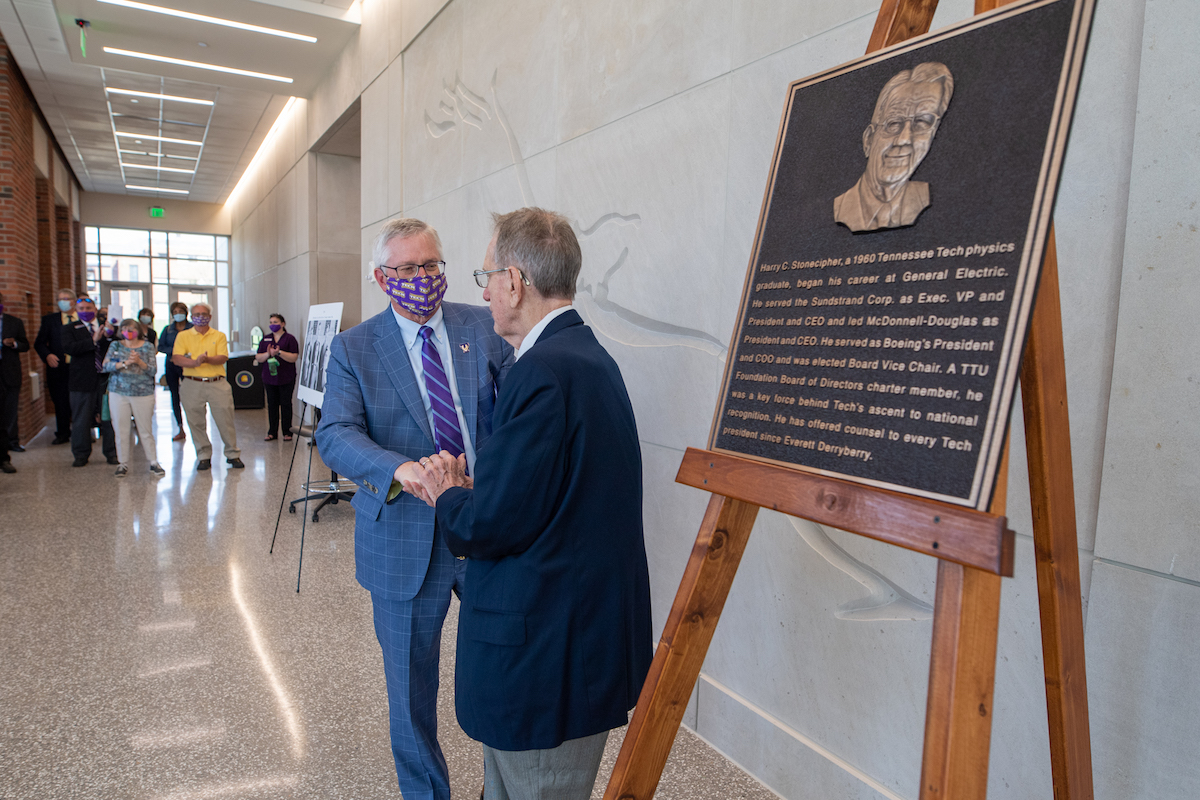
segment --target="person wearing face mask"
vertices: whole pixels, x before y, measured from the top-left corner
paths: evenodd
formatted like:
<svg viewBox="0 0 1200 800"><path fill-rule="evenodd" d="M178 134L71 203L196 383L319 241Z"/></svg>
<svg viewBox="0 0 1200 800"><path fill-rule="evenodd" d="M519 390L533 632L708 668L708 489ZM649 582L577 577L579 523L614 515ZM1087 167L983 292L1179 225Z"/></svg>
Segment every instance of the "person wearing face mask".
<svg viewBox="0 0 1200 800"><path fill-rule="evenodd" d="M64 444L71 440L71 417L68 357L63 348L64 332L67 326L76 321L75 312L76 293L68 287L57 292L56 310L43 316L33 347L47 367L47 390L55 409L56 431L52 445Z"/></svg>
<svg viewBox="0 0 1200 800"><path fill-rule="evenodd" d="M148 308L143 308L138 313L138 320L142 325L145 332L144 336L145 340L153 346L157 346L157 336L153 326L155 316L153 310Z"/></svg>
<svg viewBox="0 0 1200 800"><path fill-rule="evenodd" d="M97 316L95 303L85 295L76 302L76 320L63 328L63 349L70 356L69 371L70 406L72 413L71 447L74 458L73 467L86 466L92 451L91 429L99 418L103 453L109 464L116 465L120 463L117 456L114 432L111 422L101 411L107 386L106 376L101 371L101 366L112 341L113 333Z"/></svg>
<svg viewBox="0 0 1200 800"><path fill-rule="evenodd" d="M432 227L416 219L396 219L385 223L373 245L373 280L390 302L379 314L333 337L325 380L322 414L316 437L322 461L360 486L354 496L356 579L371 595L376 633L382 652L389 706L391 743L400 788L405 800L449 800L450 790L446 762L437 741L436 703L441 630L453 591L460 589L465 562L455 560L435 526L433 510L418 498L401 490L400 480L412 480L421 460L443 448L465 455L469 466L489 438L497 388L514 355L511 347L496 335L487 308L442 301L447 283L440 239Z"/></svg>
<svg viewBox="0 0 1200 800"><path fill-rule="evenodd" d="M187 438L184 431L180 391L180 383L184 371L172 361L172 354L176 337L180 332L193 328L192 323L187 319L188 307L179 301L171 305L171 322L163 329L156 349L167 356L164 372L164 377L171 396L173 412L177 428L173 441L182 441Z"/></svg>
<svg viewBox="0 0 1200 800"><path fill-rule="evenodd" d="M225 335L210 326L212 311L208 304L198 303L191 308L193 328L177 333L172 352L172 361L183 370L183 381L180 387L181 402L187 418L198 460L197 471L210 470L212 446L206 430L207 414L211 413L223 440L226 463L235 470L244 468L237 442L232 391L225 377L225 364L228 359L228 348Z"/></svg>
<svg viewBox="0 0 1200 800"><path fill-rule="evenodd" d="M131 445L130 418L132 414L145 455L150 463L149 471L157 477L163 477L166 473L157 460L152 423L154 404L155 347L144 338L144 327L139 320L125 319L120 323L119 337L109 348L102 365L104 371L110 374L108 393L112 419L115 420L117 453L119 464L115 474L120 478L127 476Z"/></svg>
<svg viewBox="0 0 1200 800"><path fill-rule="evenodd" d="M23 452L24 448L19 444L19 397L24 369L21 363L20 353L27 352L30 348L26 335L23 320L5 312L3 295L0 293L0 428L4 434L4 441L0 455L0 471L14 470L8 458L8 451Z"/></svg>
<svg viewBox="0 0 1200 800"><path fill-rule="evenodd" d="M295 363L299 356L299 344L296 338L286 331L286 322L282 314L272 314L269 318L269 332L259 344L255 360L263 365L262 378L265 387L268 416L268 431L264 441L275 441L277 428L281 427L284 441L291 441L293 437L292 428L293 415L292 406L292 396L295 388L296 374Z"/></svg>

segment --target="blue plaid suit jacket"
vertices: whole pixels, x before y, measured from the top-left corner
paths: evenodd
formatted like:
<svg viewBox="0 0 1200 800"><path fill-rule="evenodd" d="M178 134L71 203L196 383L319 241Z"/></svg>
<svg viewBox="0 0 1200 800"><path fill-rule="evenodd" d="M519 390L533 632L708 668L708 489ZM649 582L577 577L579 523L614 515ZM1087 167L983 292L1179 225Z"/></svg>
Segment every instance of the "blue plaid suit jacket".
<svg viewBox="0 0 1200 800"><path fill-rule="evenodd" d="M324 463L359 486L354 498L356 579L365 589L388 600L408 600L415 596L424 581L431 555L435 521L434 509L405 492L387 503L387 495L397 466L435 452L433 436L399 327L390 308L333 338L321 418L315 437ZM514 350L495 333L488 308L445 302L442 307L463 414L477 453L490 437L492 414L500 378L512 363Z"/></svg>

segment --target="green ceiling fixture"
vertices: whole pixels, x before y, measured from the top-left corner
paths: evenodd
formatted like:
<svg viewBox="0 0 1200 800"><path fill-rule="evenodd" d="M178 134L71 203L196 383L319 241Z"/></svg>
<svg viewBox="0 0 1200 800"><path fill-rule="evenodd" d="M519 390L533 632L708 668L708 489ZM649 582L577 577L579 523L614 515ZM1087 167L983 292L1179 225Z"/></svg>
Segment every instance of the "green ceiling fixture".
<svg viewBox="0 0 1200 800"><path fill-rule="evenodd" d="M86 49L86 29L91 26L89 21L79 18L75 18L75 24L80 28L80 45L81 53L83 58L87 58Z"/></svg>

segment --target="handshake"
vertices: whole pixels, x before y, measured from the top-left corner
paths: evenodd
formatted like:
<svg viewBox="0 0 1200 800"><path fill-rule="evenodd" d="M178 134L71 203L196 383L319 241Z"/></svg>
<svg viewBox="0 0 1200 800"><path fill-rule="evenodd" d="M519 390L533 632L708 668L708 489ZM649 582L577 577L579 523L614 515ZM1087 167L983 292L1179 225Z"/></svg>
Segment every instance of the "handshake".
<svg viewBox="0 0 1200 800"><path fill-rule="evenodd" d="M473 489L473 479L466 475L466 455L453 456L448 451L444 451L401 464L394 473L394 480L401 484L404 491L424 501L431 506L435 506L437 499L446 489L457 486Z"/></svg>

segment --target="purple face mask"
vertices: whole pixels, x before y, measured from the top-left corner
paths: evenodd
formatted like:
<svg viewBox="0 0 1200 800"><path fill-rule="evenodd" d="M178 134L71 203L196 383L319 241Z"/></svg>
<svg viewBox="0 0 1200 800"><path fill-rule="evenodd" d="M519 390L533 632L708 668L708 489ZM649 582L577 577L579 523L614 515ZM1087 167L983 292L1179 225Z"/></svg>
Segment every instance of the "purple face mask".
<svg viewBox="0 0 1200 800"><path fill-rule="evenodd" d="M1 316L4 312L4 308L6 307L2 304L4 303L0 303L0 314Z"/></svg>
<svg viewBox="0 0 1200 800"><path fill-rule="evenodd" d="M92 311L78 311L77 315L79 319L85 322L92 322L96 316L96 312Z"/></svg>
<svg viewBox="0 0 1200 800"><path fill-rule="evenodd" d="M277 333L282 329L282 325L274 323L269 324L269 328L272 333Z"/></svg>
<svg viewBox="0 0 1200 800"><path fill-rule="evenodd" d="M400 307L419 317L431 316L437 309L447 289L447 281L445 275L423 276L407 280L385 277L386 293L395 300Z"/></svg>
<svg viewBox="0 0 1200 800"><path fill-rule="evenodd" d="M138 332L130 330L123 330L122 333L123 337L127 340L133 340L138 338Z"/></svg>

